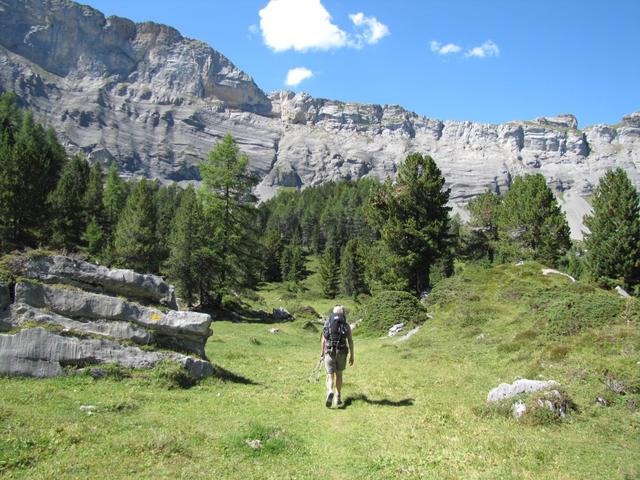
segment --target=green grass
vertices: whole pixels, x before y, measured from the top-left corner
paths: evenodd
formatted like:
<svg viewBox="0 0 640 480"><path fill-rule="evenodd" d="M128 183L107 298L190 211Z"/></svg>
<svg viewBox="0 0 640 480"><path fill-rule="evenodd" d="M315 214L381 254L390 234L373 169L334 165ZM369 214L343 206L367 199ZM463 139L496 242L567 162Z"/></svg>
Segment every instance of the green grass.
<svg viewBox="0 0 640 480"><path fill-rule="evenodd" d="M0 476L7 478L63 478L380 479L577 479L586 478L629 479L640 477L640 420L637 375L640 358L640 335L635 317L611 316L606 321L562 336L548 333L547 303L535 301L581 290L562 277L542 277L538 265L502 266L487 270L468 266L459 275L440 283L431 295L429 310L434 315L411 340L401 344L394 339L356 338L356 363L345 372L345 409L325 408L323 382L307 381L319 355L320 333L303 328L304 319L278 324L279 334L269 334L270 323L215 321L206 354L219 366L220 378L211 378L189 389L172 388L138 376L109 376L98 381L86 376L41 380L0 378ZM511 417L486 411L486 393L501 382L512 382L517 377L556 379L577 406L564 422L518 422ZM305 281L308 290L283 301L288 292L279 285L265 285L250 302L266 310L279 306L310 305L323 315L336 301L320 299L313 275ZM606 394L612 406L600 408L593 399ZM246 441L260 440L263 448L253 449ZM615 393L608 386L624 386L625 394ZM80 405L96 406L90 416ZM348 299L337 299L352 309L355 305ZM561 310L556 309L553 318L562 318Z"/></svg>

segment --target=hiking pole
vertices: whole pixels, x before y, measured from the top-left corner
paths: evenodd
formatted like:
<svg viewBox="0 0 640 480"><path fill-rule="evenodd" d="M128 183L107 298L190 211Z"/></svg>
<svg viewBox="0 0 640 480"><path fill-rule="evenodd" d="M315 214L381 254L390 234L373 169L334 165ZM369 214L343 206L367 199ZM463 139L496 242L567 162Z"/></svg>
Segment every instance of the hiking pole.
<svg viewBox="0 0 640 480"><path fill-rule="evenodd" d="M316 382L319 381L321 369L321 365L324 357L324 353L323 355L321 355L316 365L312 371L310 373L308 379L308 381L310 384L315 373L316 378Z"/></svg>

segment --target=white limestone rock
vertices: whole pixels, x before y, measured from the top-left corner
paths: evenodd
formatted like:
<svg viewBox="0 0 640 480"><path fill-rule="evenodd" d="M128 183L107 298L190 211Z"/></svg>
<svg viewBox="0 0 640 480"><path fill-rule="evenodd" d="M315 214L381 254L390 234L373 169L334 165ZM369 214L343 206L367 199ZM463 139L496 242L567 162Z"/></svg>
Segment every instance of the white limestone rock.
<svg viewBox="0 0 640 480"><path fill-rule="evenodd" d="M174 289L160 277L152 274L141 274L129 269L111 269L84 261L60 255L42 256L32 258L24 258L20 260L21 274L26 277L40 280L49 283L61 283L77 286L85 289L137 298L162 304L172 308L177 308Z"/></svg>
<svg viewBox="0 0 640 480"><path fill-rule="evenodd" d="M89 339L82 339L71 336L63 336L42 328L28 328L14 334L0 335L0 374L14 376L51 377L65 374L65 367L74 367L81 368L89 366L105 364L117 364L123 367L136 369L151 368L163 360L171 360L180 364L195 378L201 378L213 374L213 367L208 361L171 352L147 351L131 346L124 346L111 340Z"/></svg>
<svg viewBox="0 0 640 480"><path fill-rule="evenodd" d="M495 402L506 399L511 398L524 393L530 393L560 387L559 383L553 380L543 381L523 379L519 379L510 384L503 383L490 391L487 397L487 402Z"/></svg>

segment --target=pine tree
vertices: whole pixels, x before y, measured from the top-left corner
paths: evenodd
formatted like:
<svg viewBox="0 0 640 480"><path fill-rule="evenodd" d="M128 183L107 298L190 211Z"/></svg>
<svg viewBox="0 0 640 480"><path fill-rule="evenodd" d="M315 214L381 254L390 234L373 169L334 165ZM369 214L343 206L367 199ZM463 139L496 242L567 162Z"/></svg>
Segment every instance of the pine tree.
<svg viewBox="0 0 640 480"><path fill-rule="evenodd" d="M136 185L129 196L127 202L116 227L114 239L114 259L118 265L141 272L157 273L159 265L157 251L156 222L157 221L153 187L151 183L143 178Z"/></svg>
<svg viewBox="0 0 640 480"><path fill-rule="evenodd" d="M321 258L319 268L320 282L323 295L327 298L335 298L339 290L340 282L340 270L338 260L337 248L333 245L328 245Z"/></svg>
<svg viewBox="0 0 640 480"><path fill-rule="evenodd" d="M348 241L341 256L341 265L340 269L341 275L341 289L343 293L349 296L367 292L367 287L365 281L365 261L361 253L361 246L358 238L353 238Z"/></svg>
<svg viewBox="0 0 640 480"><path fill-rule="evenodd" d="M262 240L264 253L264 280L270 282L282 281L281 268L281 264L283 255L284 247L282 236L276 229L268 229Z"/></svg>
<svg viewBox="0 0 640 480"><path fill-rule="evenodd" d="M45 131L42 126L34 122L31 112L22 113L17 107L15 94L0 95L0 249L5 250L18 247L33 246L47 239L47 226L50 215L47 206L47 198L56 185L67 155L58 143L52 130Z"/></svg>
<svg viewBox="0 0 640 480"><path fill-rule="evenodd" d="M499 249L503 259L531 259L538 260L550 266L556 266L562 257L571 245L570 238L570 231L564 214L560 208L552 192L546 184L545 178L540 174L516 177L511 187L504 197L498 218Z"/></svg>
<svg viewBox="0 0 640 480"><path fill-rule="evenodd" d="M82 236L85 232L88 223L87 206L85 199L90 172L90 168L86 159L76 155L65 164L59 182L49 198L49 202L53 218L51 240L53 246L70 250L76 250L80 244Z"/></svg>
<svg viewBox="0 0 640 480"><path fill-rule="evenodd" d="M194 188L190 186L183 192L169 238L169 245L170 253L167 263L167 273L172 281L176 284L179 294L190 308L193 304L197 295L204 290L200 285L207 280L198 275L202 270L198 267L202 257L202 250L205 246L205 220L200 201L196 195Z"/></svg>
<svg viewBox="0 0 640 480"><path fill-rule="evenodd" d="M256 199L251 190L257 183L257 178L248 171L248 157L241 153L232 136L227 134L223 139L209 154L207 161L199 165L203 182L200 191L208 217L213 221L211 233L212 244L216 246L220 267L213 297L214 303L220 304L224 293L236 288L253 287L257 281L261 261L259 257L260 247L258 243L256 230L257 220Z"/></svg>
<svg viewBox="0 0 640 480"><path fill-rule="evenodd" d="M103 252L105 245L105 237L102 229L94 217L92 217L85 230L82 236L82 239L86 245L87 251L93 258L99 258Z"/></svg>
<svg viewBox="0 0 640 480"><path fill-rule="evenodd" d="M492 263L494 259L496 246L498 241L498 226L497 224L499 211L502 199L499 195L491 191L487 191L471 200L468 204L466 208L470 215L469 221L466 227L468 229L462 240L462 250L465 257L473 259L478 259L486 257Z"/></svg>
<svg viewBox="0 0 640 480"><path fill-rule="evenodd" d="M410 289L419 294L430 285L429 276L430 269L436 259L447 247L449 239L448 234L449 220L447 204L450 190L444 188L445 180L432 157L416 153L408 156L404 163L399 167L396 185L388 179L373 198L370 213L373 221L380 227L381 237L393 259L391 263L397 277L404 278Z"/></svg>
<svg viewBox="0 0 640 480"><path fill-rule="evenodd" d="M592 277L604 283L609 283L613 280L621 281L627 289L640 283L640 196L624 170L617 168L609 171L601 178L592 198L593 213L584 217L585 226L591 230L585 236L585 244L587 252L587 267Z"/></svg>
<svg viewBox="0 0 640 480"><path fill-rule="evenodd" d="M172 229L173 222L180 204L181 196L181 191L177 185L174 183L167 186L160 186L156 193L155 198L157 213L157 223L156 227L158 242L158 253L160 262L163 262L170 256L169 239Z"/></svg>
<svg viewBox="0 0 640 480"><path fill-rule="evenodd" d="M128 193L128 188L125 182L119 177L118 172L117 165L113 162L108 171L103 193L103 200L106 230L108 236L112 237L120 215L124 209L127 199Z"/></svg>
<svg viewBox="0 0 640 480"><path fill-rule="evenodd" d="M101 165L97 162L92 165L88 178L86 188L84 195L84 209L85 211L87 224L94 220L97 226L102 226L105 220L104 217L104 177Z"/></svg>

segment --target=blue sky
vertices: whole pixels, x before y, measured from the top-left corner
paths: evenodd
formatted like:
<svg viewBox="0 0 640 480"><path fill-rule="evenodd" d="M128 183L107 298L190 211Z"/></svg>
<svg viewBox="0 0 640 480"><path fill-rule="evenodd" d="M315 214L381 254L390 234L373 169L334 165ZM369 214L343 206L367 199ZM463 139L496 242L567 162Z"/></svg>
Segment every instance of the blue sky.
<svg viewBox="0 0 640 480"><path fill-rule="evenodd" d="M563 113L574 113L582 127L596 123L616 123L626 114L640 110L640 0L414 0L180 0L84 0L107 15L119 15L139 22L149 20L177 27L183 35L205 41L254 78L259 87L267 92L283 89L309 92L312 96L367 103L398 104L421 115L444 120L467 120L492 123ZM296 85L284 85L290 70L297 68L292 80L302 80Z"/></svg>

